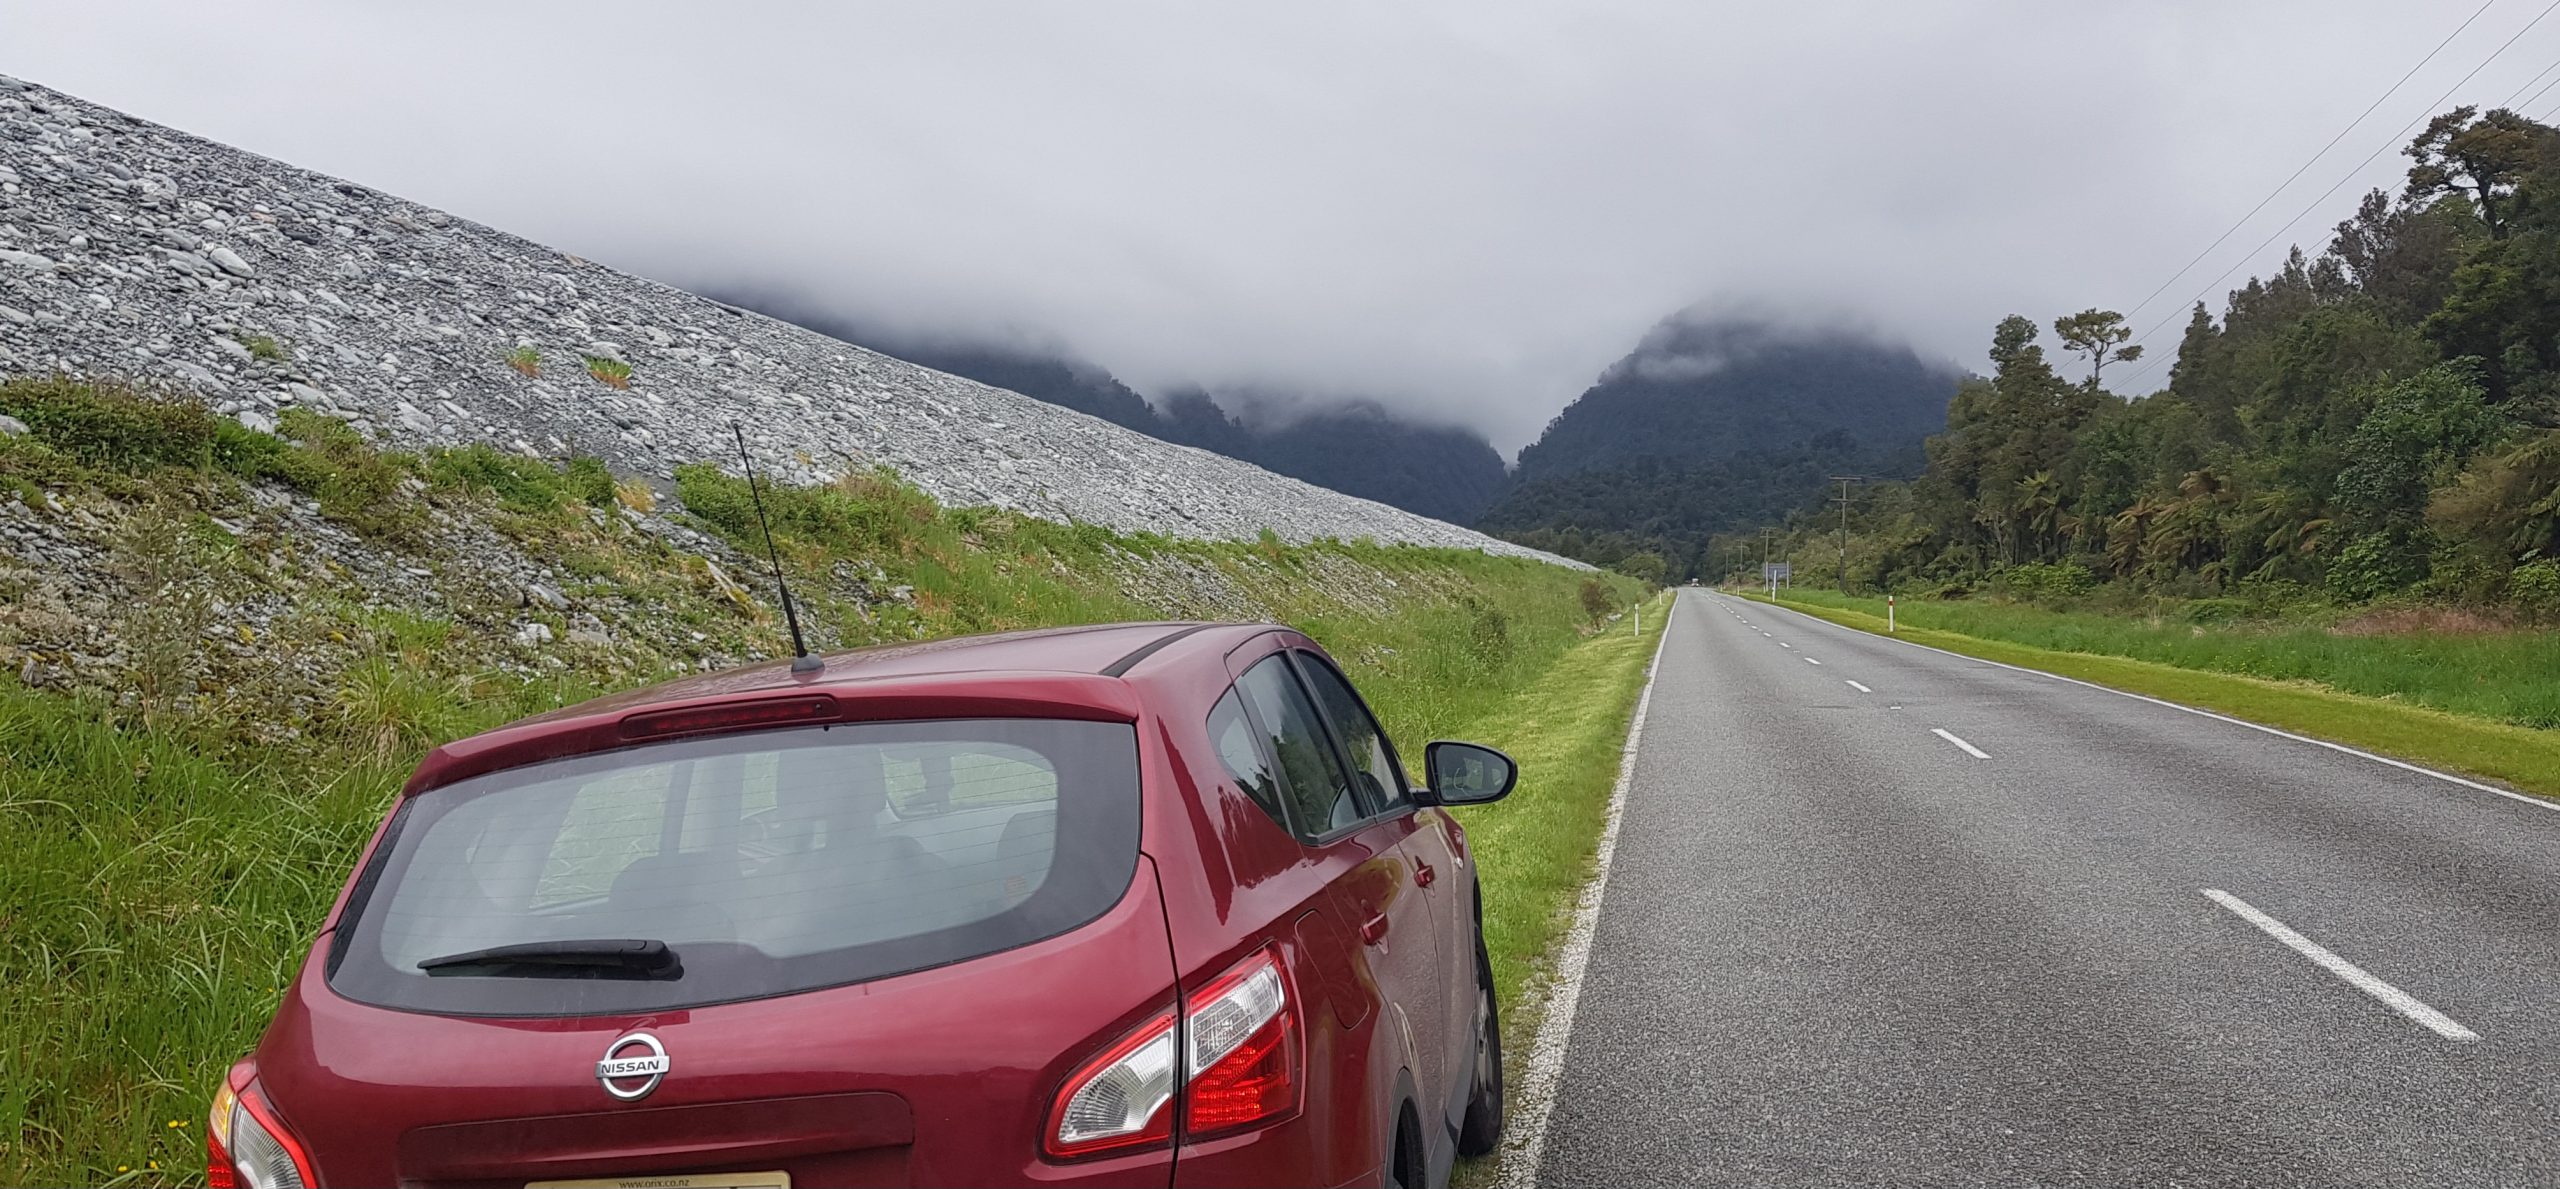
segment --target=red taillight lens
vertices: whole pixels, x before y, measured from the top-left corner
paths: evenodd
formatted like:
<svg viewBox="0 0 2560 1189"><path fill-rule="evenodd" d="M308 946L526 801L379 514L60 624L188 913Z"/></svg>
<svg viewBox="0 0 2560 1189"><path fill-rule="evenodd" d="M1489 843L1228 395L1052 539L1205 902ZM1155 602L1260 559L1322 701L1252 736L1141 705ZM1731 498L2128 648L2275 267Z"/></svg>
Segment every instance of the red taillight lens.
<svg viewBox="0 0 2560 1189"><path fill-rule="evenodd" d="M307 1189L315 1183L306 1152L283 1125L252 1081L255 1071L244 1062L236 1065L210 1106L207 1135L207 1184L213 1189Z"/></svg>
<svg viewBox="0 0 2560 1189"><path fill-rule="evenodd" d="M1043 1146L1049 1157L1072 1158L1162 1144L1172 1138L1172 1104L1180 1083L1175 1014L1168 1010L1112 1045L1069 1077L1054 1102Z"/></svg>
<svg viewBox="0 0 2560 1189"><path fill-rule="evenodd" d="M1267 949L1250 957L1185 999L1179 1019L1169 1010L1119 1040L1070 1075L1054 1100L1042 1148L1052 1159L1115 1154L1168 1144L1174 1136L1174 1098L1184 1099L1186 1139L1212 1136L1280 1120L1298 1109L1302 1082L1298 1012L1276 955Z"/></svg>
<svg viewBox="0 0 2560 1189"><path fill-rule="evenodd" d="M1185 1012L1188 1083L1185 1128L1187 1137L1204 1137L1279 1119L1297 1108L1301 1081L1296 1009L1275 954L1267 950L1246 960L1188 998Z"/></svg>

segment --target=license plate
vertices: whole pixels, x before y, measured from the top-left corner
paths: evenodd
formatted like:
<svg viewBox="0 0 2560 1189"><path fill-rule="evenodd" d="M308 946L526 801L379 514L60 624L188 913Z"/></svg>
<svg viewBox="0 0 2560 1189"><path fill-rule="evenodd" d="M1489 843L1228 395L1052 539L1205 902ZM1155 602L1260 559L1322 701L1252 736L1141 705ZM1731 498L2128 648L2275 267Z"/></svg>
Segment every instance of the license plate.
<svg viewBox="0 0 2560 1189"><path fill-rule="evenodd" d="M790 1189L790 1175L783 1171L770 1171L668 1176L640 1176L612 1178L539 1181L528 1183L525 1189Z"/></svg>

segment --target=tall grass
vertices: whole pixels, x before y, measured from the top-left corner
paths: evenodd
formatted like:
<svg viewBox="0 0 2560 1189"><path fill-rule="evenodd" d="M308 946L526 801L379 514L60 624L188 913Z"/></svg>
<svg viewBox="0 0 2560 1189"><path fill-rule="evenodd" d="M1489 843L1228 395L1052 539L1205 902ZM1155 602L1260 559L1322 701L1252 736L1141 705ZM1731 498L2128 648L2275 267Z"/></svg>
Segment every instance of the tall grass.
<svg viewBox="0 0 2560 1189"><path fill-rule="evenodd" d="M1903 600L1894 608L1901 624L2058 651L2125 657L2194 669L2281 681L2309 682L2346 692L2534 728L2560 728L2560 631L2523 629L2470 632L2360 632L2325 618L2201 623L2169 615L2134 616L2048 610L2022 604ZM1881 618L1886 612L1884 601L1800 588L1783 591L1785 600L1848 609Z"/></svg>

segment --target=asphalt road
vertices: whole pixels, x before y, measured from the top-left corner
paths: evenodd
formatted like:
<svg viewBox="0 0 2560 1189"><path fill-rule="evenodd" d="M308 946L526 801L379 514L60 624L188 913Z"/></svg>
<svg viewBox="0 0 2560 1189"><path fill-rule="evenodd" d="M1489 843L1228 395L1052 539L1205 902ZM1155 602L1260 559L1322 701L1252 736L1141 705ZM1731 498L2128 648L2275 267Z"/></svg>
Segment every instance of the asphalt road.
<svg viewBox="0 0 2560 1189"><path fill-rule="evenodd" d="M2054 678L1913 647L1723 595L1686 591L1665 644L1535 1179L1542 1185L2560 1185L2560 812L2340 752Z"/></svg>

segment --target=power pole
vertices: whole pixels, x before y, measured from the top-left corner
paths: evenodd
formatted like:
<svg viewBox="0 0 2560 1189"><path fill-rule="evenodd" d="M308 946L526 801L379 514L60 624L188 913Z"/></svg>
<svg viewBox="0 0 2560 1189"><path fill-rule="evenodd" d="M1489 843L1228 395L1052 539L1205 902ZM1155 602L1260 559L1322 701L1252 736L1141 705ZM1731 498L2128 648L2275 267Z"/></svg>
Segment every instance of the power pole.
<svg viewBox="0 0 2560 1189"><path fill-rule="evenodd" d="M1838 589L1846 596L1846 541L1850 500L1850 488L1852 484L1863 481L1863 476L1829 476L1831 481L1841 483L1841 494L1836 498L1840 506Z"/></svg>

